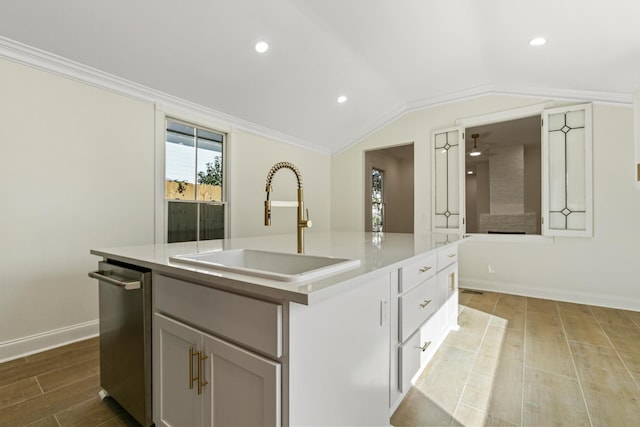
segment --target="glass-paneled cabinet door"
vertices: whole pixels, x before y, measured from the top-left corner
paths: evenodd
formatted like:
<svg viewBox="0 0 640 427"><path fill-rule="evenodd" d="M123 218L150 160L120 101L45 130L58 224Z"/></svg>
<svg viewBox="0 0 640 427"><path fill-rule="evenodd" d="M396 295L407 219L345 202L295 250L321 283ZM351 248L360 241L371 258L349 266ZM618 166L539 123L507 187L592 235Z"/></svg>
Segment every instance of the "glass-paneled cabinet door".
<svg viewBox="0 0 640 427"><path fill-rule="evenodd" d="M592 237L592 134L591 130L592 112L590 104L544 110L543 118L543 235L555 236Z"/></svg>
<svg viewBox="0 0 640 427"><path fill-rule="evenodd" d="M432 232L464 233L464 201L465 187L463 169L464 171L464 127L455 127L435 131L432 135L432 228Z"/></svg>

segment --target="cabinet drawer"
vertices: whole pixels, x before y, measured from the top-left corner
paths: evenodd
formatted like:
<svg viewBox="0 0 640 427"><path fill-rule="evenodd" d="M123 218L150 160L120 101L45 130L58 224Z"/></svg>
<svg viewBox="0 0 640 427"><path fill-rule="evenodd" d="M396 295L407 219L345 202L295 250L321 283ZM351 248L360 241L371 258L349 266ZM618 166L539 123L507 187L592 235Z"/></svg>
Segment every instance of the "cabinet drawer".
<svg viewBox="0 0 640 427"><path fill-rule="evenodd" d="M399 348L398 359L399 363L398 382L398 388L401 393L408 391L411 386L411 380L429 361L435 353L439 339L439 322L434 322L430 319L403 344Z"/></svg>
<svg viewBox="0 0 640 427"><path fill-rule="evenodd" d="M438 271L440 271L452 264L457 262L458 254L457 249L457 245L452 245L438 252L437 256L438 260Z"/></svg>
<svg viewBox="0 0 640 427"><path fill-rule="evenodd" d="M400 272L399 291L401 293L406 292L431 276L435 275L437 268L437 257L435 253L421 258L401 268Z"/></svg>
<svg viewBox="0 0 640 427"><path fill-rule="evenodd" d="M444 301L444 296L438 289L438 283L435 276L422 283L405 294L399 297L399 328L400 342L404 342L419 327L441 306Z"/></svg>
<svg viewBox="0 0 640 427"><path fill-rule="evenodd" d="M274 357L280 357L282 353L282 305L259 300L195 284L161 275L153 275L153 289L154 311L165 313L170 316L184 321L201 329L226 338Z"/></svg>

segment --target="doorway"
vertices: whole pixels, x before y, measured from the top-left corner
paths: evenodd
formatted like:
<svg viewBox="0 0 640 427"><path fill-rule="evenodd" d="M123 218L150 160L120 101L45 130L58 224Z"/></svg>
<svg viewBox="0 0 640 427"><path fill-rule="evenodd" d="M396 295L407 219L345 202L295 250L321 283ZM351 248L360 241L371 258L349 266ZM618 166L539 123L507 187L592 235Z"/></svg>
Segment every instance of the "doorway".
<svg viewBox="0 0 640 427"><path fill-rule="evenodd" d="M365 152L365 195L365 232L378 231L402 233L413 233L414 229L414 150L413 143L381 149L368 151Z"/></svg>

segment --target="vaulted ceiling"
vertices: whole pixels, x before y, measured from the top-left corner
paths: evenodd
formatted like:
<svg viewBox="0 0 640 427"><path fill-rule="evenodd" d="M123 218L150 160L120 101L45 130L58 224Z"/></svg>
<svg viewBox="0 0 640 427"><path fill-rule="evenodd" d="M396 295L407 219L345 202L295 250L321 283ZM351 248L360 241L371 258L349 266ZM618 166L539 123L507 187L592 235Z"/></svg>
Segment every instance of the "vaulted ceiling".
<svg viewBox="0 0 640 427"><path fill-rule="evenodd" d="M640 88L640 1L630 0L540 0L536 1L500 0L207 0L1 0L0 5L0 36L62 57L225 114L284 136L287 140L322 151L336 152L402 113L425 106L487 93L504 93L630 103L632 92ZM268 41L270 49L261 55L253 49L256 41ZM546 46L529 46L529 41L538 35L547 38ZM337 103L338 95L348 96L347 102Z"/></svg>

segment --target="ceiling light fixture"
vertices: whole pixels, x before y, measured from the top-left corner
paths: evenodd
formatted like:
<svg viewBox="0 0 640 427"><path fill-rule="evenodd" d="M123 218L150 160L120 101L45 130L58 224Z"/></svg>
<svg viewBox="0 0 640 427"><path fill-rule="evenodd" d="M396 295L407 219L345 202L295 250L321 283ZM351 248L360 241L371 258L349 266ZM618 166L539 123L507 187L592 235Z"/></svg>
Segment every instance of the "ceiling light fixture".
<svg viewBox="0 0 640 427"><path fill-rule="evenodd" d="M479 136L479 134L475 133L471 135L474 140L474 146L470 153L468 154L471 156L480 156L481 154L477 147L477 139Z"/></svg>
<svg viewBox="0 0 640 427"><path fill-rule="evenodd" d="M542 37L537 37L530 40L529 44L532 46L541 46L545 44L546 44L546 39Z"/></svg>
<svg viewBox="0 0 640 427"><path fill-rule="evenodd" d="M265 53L269 48L269 44L263 41L259 41L261 42L257 42L255 46L255 50L259 53Z"/></svg>
<svg viewBox="0 0 640 427"><path fill-rule="evenodd" d="M337 100L338 103L344 103L346 102L348 98L346 96L342 95L338 97Z"/></svg>

